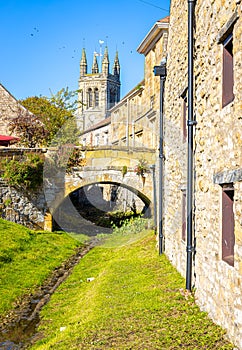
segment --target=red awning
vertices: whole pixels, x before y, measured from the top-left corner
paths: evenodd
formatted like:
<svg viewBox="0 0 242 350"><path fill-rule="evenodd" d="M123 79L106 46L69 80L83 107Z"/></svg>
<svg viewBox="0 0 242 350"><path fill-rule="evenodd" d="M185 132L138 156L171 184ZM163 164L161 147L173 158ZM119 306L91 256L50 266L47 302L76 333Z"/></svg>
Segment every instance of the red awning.
<svg viewBox="0 0 242 350"><path fill-rule="evenodd" d="M0 135L0 146L8 146L9 144L14 143L20 140L18 139L20 138L11 136L4 135Z"/></svg>

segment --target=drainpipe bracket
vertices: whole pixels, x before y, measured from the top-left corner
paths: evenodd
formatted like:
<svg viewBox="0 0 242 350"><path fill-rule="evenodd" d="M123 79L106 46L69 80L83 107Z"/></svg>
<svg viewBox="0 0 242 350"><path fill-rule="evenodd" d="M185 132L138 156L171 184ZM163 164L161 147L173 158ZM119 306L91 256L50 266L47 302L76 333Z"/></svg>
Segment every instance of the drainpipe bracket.
<svg viewBox="0 0 242 350"><path fill-rule="evenodd" d="M193 126L197 125L197 121L193 120L188 120L187 122L187 126Z"/></svg>
<svg viewBox="0 0 242 350"><path fill-rule="evenodd" d="M186 248L186 252L193 253L191 252L195 252L195 247L193 246L187 246Z"/></svg>

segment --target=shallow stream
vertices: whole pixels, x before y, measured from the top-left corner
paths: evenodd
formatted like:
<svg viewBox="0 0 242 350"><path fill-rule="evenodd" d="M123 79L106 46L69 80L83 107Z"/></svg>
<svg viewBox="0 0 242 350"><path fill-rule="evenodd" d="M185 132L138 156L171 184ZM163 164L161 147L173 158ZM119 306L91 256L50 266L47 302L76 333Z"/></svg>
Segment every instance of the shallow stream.
<svg viewBox="0 0 242 350"><path fill-rule="evenodd" d="M55 269L51 276L47 279L43 285L37 289L35 293L27 296L23 297L21 301L17 303L16 307L2 319L0 319L0 350L14 350L25 349L43 336L42 334L37 331L40 320L40 312L44 305L49 301L51 296L57 288L71 273L73 268L79 263L80 259L92 249L96 244L95 240L84 247L79 248L75 254L59 267Z"/></svg>

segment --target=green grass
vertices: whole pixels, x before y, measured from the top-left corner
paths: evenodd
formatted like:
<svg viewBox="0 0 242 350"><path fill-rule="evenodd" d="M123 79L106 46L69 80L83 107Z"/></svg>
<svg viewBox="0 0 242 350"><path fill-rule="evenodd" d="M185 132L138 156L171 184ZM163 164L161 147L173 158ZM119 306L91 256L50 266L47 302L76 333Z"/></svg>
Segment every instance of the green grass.
<svg viewBox="0 0 242 350"><path fill-rule="evenodd" d="M233 345L224 340L224 331L213 323L204 312L200 312L192 296L186 298L183 293L184 281L180 275L170 264L165 255L159 256L155 247L156 243L153 231L146 231L147 234L136 238L136 242L129 244L128 234L122 231L121 244L117 244L117 237L110 235L110 245L105 240L105 246L96 247L87 254L74 269L72 274L58 289L41 313L42 320L39 329L43 334L43 338L29 349L42 350L55 349L62 350L81 349L85 350L95 349L99 350L104 349L124 350L133 349L147 350L158 349L181 349L185 348L190 350L213 349L233 350ZM88 278L93 278L92 282L88 282ZM124 236L126 237L126 245L123 241ZM113 239L116 244L111 244Z"/></svg>
<svg viewBox="0 0 242 350"><path fill-rule="evenodd" d="M5 314L14 307L14 303L25 295L32 293L51 273L58 266L69 257L74 254L74 249L82 244L64 233L35 232L25 227L0 219L0 309L0 316Z"/></svg>

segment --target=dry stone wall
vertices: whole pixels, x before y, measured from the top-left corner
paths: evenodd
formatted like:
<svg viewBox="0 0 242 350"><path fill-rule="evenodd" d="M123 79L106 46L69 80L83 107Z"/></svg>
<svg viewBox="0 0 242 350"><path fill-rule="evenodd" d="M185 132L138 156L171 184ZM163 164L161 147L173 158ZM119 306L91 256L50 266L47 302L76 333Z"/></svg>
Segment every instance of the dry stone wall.
<svg viewBox="0 0 242 350"><path fill-rule="evenodd" d="M38 193L33 195L32 193L28 195L17 190L13 188L6 186L2 180L0 183L0 215L3 219L23 225L32 229L44 229L44 225L46 206L44 195L42 193Z"/></svg>

